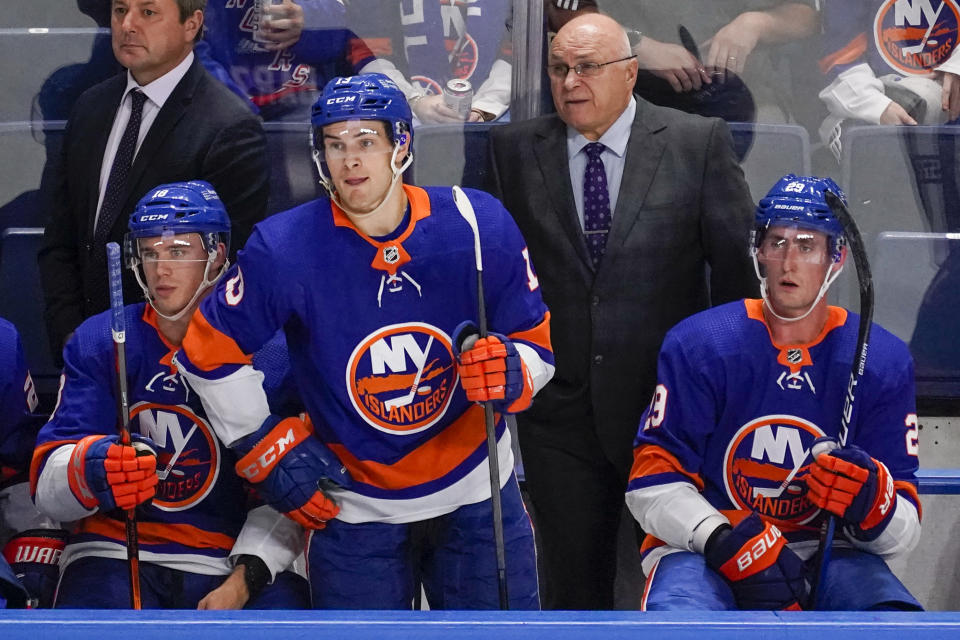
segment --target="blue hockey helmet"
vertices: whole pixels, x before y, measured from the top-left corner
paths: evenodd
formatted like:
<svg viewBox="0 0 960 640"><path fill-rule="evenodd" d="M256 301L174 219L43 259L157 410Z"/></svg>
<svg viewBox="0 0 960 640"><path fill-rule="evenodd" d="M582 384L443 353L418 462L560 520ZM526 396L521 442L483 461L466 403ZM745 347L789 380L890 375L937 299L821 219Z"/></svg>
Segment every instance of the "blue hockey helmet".
<svg viewBox="0 0 960 640"><path fill-rule="evenodd" d="M128 230L124 240L125 261L128 268L132 269L148 301L153 304L146 282L145 275L141 273L144 257L141 253L140 239L147 238L181 236L187 234L198 234L203 248L206 254L204 279L193 300L197 299L200 293L215 282L228 266L226 254L229 250L231 223L224 205L211 184L205 181L197 180L164 184L151 189L137 204L129 219ZM223 245L223 264L216 274L211 277L210 270L220 254ZM170 319L178 319L190 304L174 316L162 316Z"/></svg>
<svg viewBox="0 0 960 640"><path fill-rule="evenodd" d="M751 243L753 250L759 246L767 229L772 226L780 225L791 226L824 233L828 238L831 256L834 262L839 262L842 247L845 243L843 226L826 201L825 191L831 191L846 204L846 196L840 188L832 179L809 176L800 176L791 173L782 177L758 203L755 214L755 227Z"/></svg>
<svg viewBox="0 0 960 640"><path fill-rule="evenodd" d="M384 74L375 73L352 76L332 78L325 86L321 95L313 105L311 119L312 128L321 128L332 123L353 120L378 120L386 122L394 143L405 141L402 136L411 134L412 126L412 111L403 93L391 79Z"/></svg>

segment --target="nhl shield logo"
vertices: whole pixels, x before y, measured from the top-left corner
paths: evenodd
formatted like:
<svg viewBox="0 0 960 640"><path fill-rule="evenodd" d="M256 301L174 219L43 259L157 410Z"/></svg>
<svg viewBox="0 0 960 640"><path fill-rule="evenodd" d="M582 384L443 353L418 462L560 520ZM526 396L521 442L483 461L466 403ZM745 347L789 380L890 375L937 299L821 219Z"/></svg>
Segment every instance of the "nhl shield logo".
<svg viewBox="0 0 960 640"><path fill-rule="evenodd" d="M934 68L947 60L958 45L960 21L960 7L955 0L887 0L881 4L874 21L874 37L879 53L887 64L896 72L909 75L922 75L930 73Z"/></svg>
<svg viewBox="0 0 960 640"><path fill-rule="evenodd" d="M787 361L791 364L796 365L801 363L803 359L802 355L802 351L799 349L787 349Z"/></svg>
<svg viewBox="0 0 960 640"><path fill-rule="evenodd" d="M383 248L383 259L386 264L391 265L395 264L399 261L400 257L400 253L398 248L394 245L389 245L384 247Z"/></svg>
<svg viewBox="0 0 960 640"><path fill-rule="evenodd" d="M358 414L375 429L391 434L402 435L417 433L433 426L446 412L459 378L455 367L451 340L446 334L434 326L422 323L405 323L380 328L363 339L354 350L347 365L346 382L349 397Z"/></svg>
<svg viewBox="0 0 960 640"><path fill-rule="evenodd" d="M740 428L728 446L724 458L724 484L728 497L737 508L755 511L761 515L800 525L807 524L819 514L819 509L808 500L806 480L812 461L809 450L814 440L825 435L819 427L799 417L787 415L769 415L754 420Z"/></svg>

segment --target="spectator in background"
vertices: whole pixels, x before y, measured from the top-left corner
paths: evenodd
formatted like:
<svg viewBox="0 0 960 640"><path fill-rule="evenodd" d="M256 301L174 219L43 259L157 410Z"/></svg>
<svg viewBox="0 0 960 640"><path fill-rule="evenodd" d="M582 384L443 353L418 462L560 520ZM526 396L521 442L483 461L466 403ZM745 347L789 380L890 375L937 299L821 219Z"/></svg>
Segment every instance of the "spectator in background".
<svg viewBox="0 0 960 640"><path fill-rule="evenodd" d="M147 189L159 183L200 177L214 184L231 213L237 246L242 246L253 225L264 216L268 187L265 140L260 121L247 106L203 69L191 50L203 26L205 0L114 0L111 27L114 56L128 71L94 86L79 98L70 116L61 152L48 160L40 190L51 208L39 260L52 352L58 354L67 338L83 319L108 308L105 244L110 241L121 242L125 229L123 212L129 212ZM125 274L124 291L127 300L136 300L141 294L132 277Z"/></svg>
<svg viewBox="0 0 960 640"><path fill-rule="evenodd" d="M443 103L443 88L451 78L468 79L474 90L472 108L466 119L471 122L499 119L509 108L512 70L509 22L512 16L510 0L471 0L467 2L448 0L423 0L412 4L396 0L351 0L347 5L348 25L380 60L380 65L364 66L363 73L380 72L390 76L403 90L419 123L462 123L463 117Z"/></svg>
<svg viewBox="0 0 960 640"><path fill-rule="evenodd" d="M614 604L616 539L632 457L632 442L644 408L654 389L657 352L664 334L676 322L706 307L756 293L756 281L744 248L751 225L752 202L725 123L655 106L631 95L638 68L623 28L608 16L590 14L576 17L559 30L550 47L548 70L557 114L491 129L492 187L521 228L551 316L551 333L556 355L556 373L527 412L518 415L519 438L528 489L542 541L543 601L547 609L611 609Z"/></svg>
<svg viewBox="0 0 960 640"><path fill-rule="evenodd" d="M254 2L239 3L228 0L215 0L207 7L204 37L195 48L208 70L237 93L249 101L265 120L308 120L317 89L327 82L321 67L332 64L338 72L346 63L349 32L344 29L345 9L342 0L286 0L273 4L266 0L263 7L267 19L259 24Z"/></svg>
<svg viewBox="0 0 960 640"><path fill-rule="evenodd" d="M50 608L59 573L58 563L66 536L57 523L38 511L29 494L28 473L38 430L44 422L43 416L36 415L38 400L30 373L27 368L17 330L6 320L0 319L0 550L0 565L8 562L12 570L7 576L8 586L4 587L3 565L0 568L0 609L4 595L11 601L8 605Z"/></svg>
<svg viewBox="0 0 960 640"><path fill-rule="evenodd" d="M578 12L600 11L609 14L627 27L642 72L638 78L637 93L656 103L706 115L716 115L731 121L757 120L767 122L787 122L790 118L791 75L779 66L774 46L805 38L813 34L818 23L813 0L794 1L774 0L736 0L653 2L649 0L585 0L578 3ZM559 7L571 5L563 0L552 0L548 15L558 24L577 12L565 11Z"/></svg>

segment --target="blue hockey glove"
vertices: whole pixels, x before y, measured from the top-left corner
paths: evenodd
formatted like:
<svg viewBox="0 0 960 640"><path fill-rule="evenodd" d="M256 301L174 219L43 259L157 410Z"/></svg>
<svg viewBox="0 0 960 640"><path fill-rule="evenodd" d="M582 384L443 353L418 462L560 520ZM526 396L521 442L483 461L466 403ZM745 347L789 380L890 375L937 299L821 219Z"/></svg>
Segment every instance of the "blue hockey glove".
<svg viewBox="0 0 960 640"><path fill-rule="evenodd" d="M838 516L845 522L857 526L867 539L877 536L886 526L893 514L896 501L896 494L893 479L886 466L855 445L839 448L836 442L828 438L819 438L814 443L812 450L815 462L807 479L808 497L813 504Z"/></svg>
<svg viewBox="0 0 960 640"><path fill-rule="evenodd" d="M108 511L115 508L130 509L153 498L158 480L156 472L156 454L152 440L137 434L131 434L132 446L122 446L117 435L105 436L101 435L85 437L77 443L71 455L68 468L69 487L79 502L88 510L98 506L101 510Z"/></svg>
<svg viewBox="0 0 960 640"><path fill-rule="evenodd" d="M27 604L28 608L51 608L59 576L59 561L66 542L67 532L59 529L37 529L22 532L12 537L3 548L3 556L28 594Z"/></svg>
<svg viewBox="0 0 960 640"><path fill-rule="evenodd" d="M732 529L725 526L712 534L705 548L705 555L708 566L725 578L732 590L738 606L741 610L801 610L800 603L806 599L806 584L803 574L803 564L799 557L787 547L781 532L774 526L761 520L757 513L752 513Z"/></svg>
<svg viewBox="0 0 960 640"><path fill-rule="evenodd" d="M283 419L271 415L257 431L236 442L231 448L241 456L236 465L236 472L251 482L267 503L307 529L321 529L339 513L339 508L321 489L335 484L348 489L352 482L348 472L333 453L313 434L312 426L298 417Z"/></svg>
<svg viewBox="0 0 960 640"><path fill-rule="evenodd" d="M478 327L469 321L460 324L455 330L454 347L461 382L468 399L474 402L492 402L495 409L502 413L516 413L527 409L532 402L533 390L532 378L515 345L504 335L490 332L486 338L480 338Z"/></svg>

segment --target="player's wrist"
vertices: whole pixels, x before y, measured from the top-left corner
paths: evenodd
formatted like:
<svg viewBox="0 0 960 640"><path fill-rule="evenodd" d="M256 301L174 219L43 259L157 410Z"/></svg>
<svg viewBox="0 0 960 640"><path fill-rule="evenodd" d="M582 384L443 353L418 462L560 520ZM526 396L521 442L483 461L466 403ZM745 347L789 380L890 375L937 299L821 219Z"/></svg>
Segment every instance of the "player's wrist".
<svg viewBox="0 0 960 640"><path fill-rule="evenodd" d="M248 599L255 598L270 581L271 577L271 573L265 562L259 557L252 555L241 555L237 558L236 567L243 567L243 580L248 592Z"/></svg>

